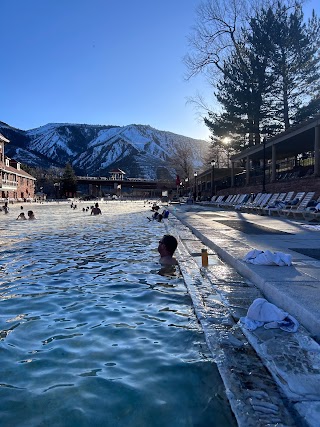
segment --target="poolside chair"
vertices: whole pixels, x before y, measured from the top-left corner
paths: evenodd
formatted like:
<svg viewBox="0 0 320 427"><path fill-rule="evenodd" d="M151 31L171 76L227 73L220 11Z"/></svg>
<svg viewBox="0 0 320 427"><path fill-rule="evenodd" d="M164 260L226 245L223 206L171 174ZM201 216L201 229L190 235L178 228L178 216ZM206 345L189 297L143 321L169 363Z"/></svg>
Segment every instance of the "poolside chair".
<svg viewBox="0 0 320 427"><path fill-rule="evenodd" d="M287 193L276 193L270 200L268 204L262 208L259 212L260 215L269 215L270 217L270 210L274 209L278 209L277 205L281 202L285 202L284 201L286 197Z"/></svg>
<svg viewBox="0 0 320 427"><path fill-rule="evenodd" d="M254 211L256 211L254 212L260 215L263 215L263 209L268 206L271 205L273 205L279 196L279 193L273 193L275 194L271 194L271 197L263 202L261 205L256 207Z"/></svg>
<svg viewBox="0 0 320 427"><path fill-rule="evenodd" d="M320 211L318 210L310 210L303 213L303 218L305 221L309 221L318 222L320 221Z"/></svg>
<svg viewBox="0 0 320 427"><path fill-rule="evenodd" d="M212 202L212 203L219 197L217 196L212 196L212 199L211 197L210 202Z"/></svg>
<svg viewBox="0 0 320 427"><path fill-rule="evenodd" d="M232 197L229 201L224 202L222 207L228 208L232 207L236 202L237 204L237 202L241 196L241 194L236 194L236 195Z"/></svg>
<svg viewBox="0 0 320 427"><path fill-rule="evenodd" d="M225 200L221 200L218 204L219 207L224 207L224 205L225 205L237 196L235 195L229 195Z"/></svg>
<svg viewBox="0 0 320 427"><path fill-rule="evenodd" d="M260 209L268 204L270 199L272 198L273 194L271 193L266 193L264 198L262 198L260 202L254 207L251 209L251 213L258 213Z"/></svg>
<svg viewBox="0 0 320 427"><path fill-rule="evenodd" d="M293 205L289 205L284 208L278 210L279 215L282 216L289 217L291 216L293 211L297 209L302 201L305 195L305 192L298 192L293 200L297 199L299 200L298 203L297 203Z"/></svg>
<svg viewBox="0 0 320 427"><path fill-rule="evenodd" d="M232 205L233 208L237 210L239 210L249 199L250 195L248 194L242 194L240 198L237 201L237 202Z"/></svg>
<svg viewBox="0 0 320 427"><path fill-rule="evenodd" d="M218 197L213 201L212 200L212 205L216 206L218 205L220 201L222 201L225 196L221 195L220 196L216 196Z"/></svg>
<svg viewBox="0 0 320 427"><path fill-rule="evenodd" d="M303 219L307 221L319 221L320 219L320 195L316 201L316 205L315 206L307 207L305 209L302 213Z"/></svg>
<svg viewBox="0 0 320 427"><path fill-rule="evenodd" d="M253 201L248 201L241 206L240 209L241 211L245 212L252 207L257 205L261 198L262 197L264 196L264 193L258 193L254 199Z"/></svg>
<svg viewBox="0 0 320 427"><path fill-rule="evenodd" d="M268 211L268 215L271 216L279 215L279 210L285 208L292 199L294 194L294 191L291 191L287 193L285 197L282 201L283 203L283 207L276 206L273 208L269 208Z"/></svg>
<svg viewBox="0 0 320 427"><path fill-rule="evenodd" d="M261 206L262 206L267 203L270 198L271 198L272 194L270 193L263 193L259 200L254 204L250 207L248 207L247 212L250 213L255 213L256 208L258 208Z"/></svg>
<svg viewBox="0 0 320 427"><path fill-rule="evenodd" d="M303 217L303 213L305 213L307 208L308 203L311 201L315 194L315 192L308 192L303 199L296 210L292 210L291 215L292 213L293 218L298 219L302 219Z"/></svg>

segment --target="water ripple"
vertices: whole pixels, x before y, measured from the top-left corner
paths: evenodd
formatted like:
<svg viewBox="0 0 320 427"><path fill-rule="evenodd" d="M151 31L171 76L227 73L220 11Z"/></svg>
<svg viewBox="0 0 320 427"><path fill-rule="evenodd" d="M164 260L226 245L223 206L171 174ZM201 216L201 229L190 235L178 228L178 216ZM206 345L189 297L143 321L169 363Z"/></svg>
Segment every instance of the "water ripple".
<svg viewBox="0 0 320 427"><path fill-rule="evenodd" d="M82 207L72 211L67 203L33 206L37 220L27 225L15 220L15 207L2 219L7 238L0 247L0 339L2 379L0 394L3 409L1 424L13 427L45 426L148 427L235 426L217 368L212 362L183 281L179 274L172 277L159 275L157 241L166 232L163 223L151 224L145 220L150 208L140 203L109 203L101 203L103 214L98 219L82 212Z"/></svg>

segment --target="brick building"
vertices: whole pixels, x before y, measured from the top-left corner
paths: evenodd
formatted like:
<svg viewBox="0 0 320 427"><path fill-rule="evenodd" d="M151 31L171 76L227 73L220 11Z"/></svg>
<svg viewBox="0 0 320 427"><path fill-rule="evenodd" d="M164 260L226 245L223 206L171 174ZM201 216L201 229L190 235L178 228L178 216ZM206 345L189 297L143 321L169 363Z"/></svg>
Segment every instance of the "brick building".
<svg viewBox="0 0 320 427"><path fill-rule="evenodd" d="M5 144L11 142L0 133L0 200L8 199L11 200L34 200L35 184L36 179L26 172L21 169L20 163L5 156Z"/></svg>

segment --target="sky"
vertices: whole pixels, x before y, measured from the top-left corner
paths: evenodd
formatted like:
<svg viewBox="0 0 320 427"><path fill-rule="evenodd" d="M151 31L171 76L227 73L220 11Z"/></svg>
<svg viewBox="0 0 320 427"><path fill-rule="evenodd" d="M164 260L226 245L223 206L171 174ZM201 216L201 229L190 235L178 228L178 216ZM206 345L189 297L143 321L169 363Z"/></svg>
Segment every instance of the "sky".
<svg viewBox="0 0 320 427"><path fill-rule="evenodd" d="M196 9L202 0L0 0L1 19L0 32L0 49L1 55L0 78L1 95L0 110L0 120L14 127L25 130L34 128L50 123L78 123L125 126L131 124L141 124L195 138L208 139L209 133L194 105L187 101L199 94L208 100L212 99L212 89L202 75L186 81L187 70L182 58L189 52L188 36L196 22ZM319 0L310 0L307 7L319 9Z"/></svg>

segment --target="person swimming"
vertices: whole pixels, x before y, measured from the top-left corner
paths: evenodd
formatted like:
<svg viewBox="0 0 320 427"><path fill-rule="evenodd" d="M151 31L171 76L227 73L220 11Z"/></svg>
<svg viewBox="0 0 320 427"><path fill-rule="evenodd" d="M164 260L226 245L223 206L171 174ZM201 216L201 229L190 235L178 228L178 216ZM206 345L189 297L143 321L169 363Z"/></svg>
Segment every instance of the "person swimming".
<svg viewBox="0 0 320 427"><path fill-rule="evenodd" d="M27 220L27 218L25 216L24 212L22 212L18 215L17 220Z"/></svg>
<svg viewBox="0 0 320 427"><path fill-rule="evenodd" d="M102 213L99 207L99 204L97 203L96 202L94 207L92 207L91 211L91 215L101 215Z"/></svg>
<svg viewBox="0 0 320 427"><path fill-rule="evenodd" d="M34 214L32 210L29 210L28 213L28 219L31 220L35 220L36 219Z"/></svg>

